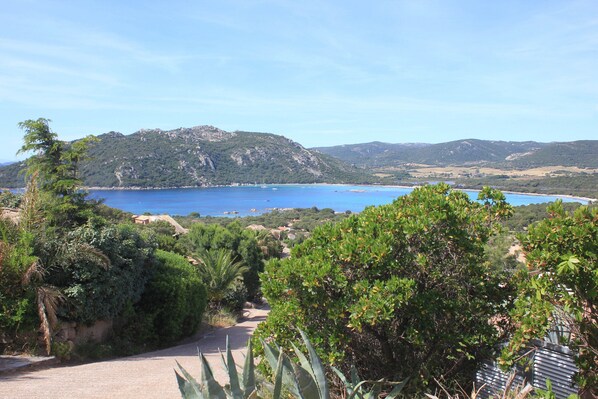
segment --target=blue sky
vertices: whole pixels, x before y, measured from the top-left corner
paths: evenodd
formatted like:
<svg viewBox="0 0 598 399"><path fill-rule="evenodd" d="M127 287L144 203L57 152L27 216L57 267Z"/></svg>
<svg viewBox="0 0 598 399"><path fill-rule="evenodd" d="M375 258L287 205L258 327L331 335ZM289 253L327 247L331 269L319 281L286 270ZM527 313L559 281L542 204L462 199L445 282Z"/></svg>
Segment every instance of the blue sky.
<svg viewBox="0 0 598 399"><path fill-rule="evenodd" d="M440 142L466 138L551 141L598 139L598 1L448 1L250 1L48 1L4 1L0 15L0 160L14 159L23 137L17 122L40 117L51 118L53 130L64 140L116 130L128 135L142 128L169 129L207 124L227 130L246 130L282 134L308 147L373 141L398 142Z"/></svg>

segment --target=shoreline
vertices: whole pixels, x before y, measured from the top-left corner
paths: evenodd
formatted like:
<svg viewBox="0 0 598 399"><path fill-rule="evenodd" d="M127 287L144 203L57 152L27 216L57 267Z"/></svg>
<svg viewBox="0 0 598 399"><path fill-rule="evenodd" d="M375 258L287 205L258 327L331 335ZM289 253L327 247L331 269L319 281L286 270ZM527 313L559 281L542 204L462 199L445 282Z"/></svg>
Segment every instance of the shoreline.
<svg viewBox="0 0 598 399"><path fill-rule="evenodd" d="M101 191L135 191L156 190L199 189L245 187L276 186L335 186L364 187L380 187L406 189L413 189L421 185L393 185L371 184L345 183L268 183L263 185L249 184L215 185L203 186L191 186L169 187L82 187L86 190ZM501 192L511 194L517 194L542 197L554 197L566 199L579 200L588 204L598 202L597 198L578 196L568 194L536 193L508 190L500 190ZM465 191L480 192L480 189L455 187L450 187L456 190Z"/></svg>
<svg viewBox="0 0 598 399"><path fill-rule="evenodd" d="M371 184L345 183L270 183L261 185L251 184L212 185L206 186L190 186L168 187L107 187L85 186L81 189L88 191L143 191L158 190L199 189L245 187L278 186L336 186L367 187L378 187L408 189L413 189L421 185L393 185ZM534 193L521 191L505 190L500 190L502 193L515 194L544 197L554 197L575 200L579 200L588 204L594 203L598 202L597 198L578 196L567 194L539 193ZM455 187L451 186L451 188L462 191L480 192L482 190L475 188L471 188ZM23 190L24 186L19 188L0 188L0 191Z"/></svg>

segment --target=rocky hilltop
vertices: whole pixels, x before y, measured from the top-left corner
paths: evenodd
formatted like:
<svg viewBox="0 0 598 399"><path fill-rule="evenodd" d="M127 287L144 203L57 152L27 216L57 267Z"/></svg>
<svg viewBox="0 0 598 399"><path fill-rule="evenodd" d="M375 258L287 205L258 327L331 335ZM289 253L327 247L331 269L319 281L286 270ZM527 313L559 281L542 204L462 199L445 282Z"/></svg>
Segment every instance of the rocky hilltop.
<svg viewBox="0 0 598 399"><path fill-rule="evenodd" d="M112 132L97 136L101 140L92 146L89 152L90 158L81 167L84 184L89 187L143 188L156 187L190 187L239 184L292 183L351 183L368 182L371 178L363 172L327 155L306 149L299 144L279 135L238 131L228 132L212 126L197 126L190 128L182 128L166 131L158 129L144 129L130 135ZM0 187L17 187L23 185L23 177L17 175L24 165L20 162L0 169Z"/></svg>

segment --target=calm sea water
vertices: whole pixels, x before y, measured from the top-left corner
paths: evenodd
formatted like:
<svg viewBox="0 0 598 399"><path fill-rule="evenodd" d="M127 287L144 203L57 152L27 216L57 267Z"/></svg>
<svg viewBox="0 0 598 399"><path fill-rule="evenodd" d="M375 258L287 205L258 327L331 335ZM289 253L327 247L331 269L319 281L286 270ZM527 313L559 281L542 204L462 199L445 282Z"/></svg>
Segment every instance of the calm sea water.
<svg viewBox="0 0 598 399"><path fill-rule="evenodd" d="M359 212L368 206L391 203L396 198L411 192L412 188L404 188L380 186L320 185L268 185L266 186L250 186L149 190L90 190L90 197L98 199L102 198L108 206L139 214L146 212L156 214L187 215L192 212L197 212L204 216L226 216L225 212L233 216L243 216L261 214L276 208L330 208L340 212L346 211ZM558 196L539 196L520 194L506 194L509 203L514 206L555 201ZM566 202L585 202L581 200L562 198ZM477 192L467 191L471 198L477 198Z"/></svg>

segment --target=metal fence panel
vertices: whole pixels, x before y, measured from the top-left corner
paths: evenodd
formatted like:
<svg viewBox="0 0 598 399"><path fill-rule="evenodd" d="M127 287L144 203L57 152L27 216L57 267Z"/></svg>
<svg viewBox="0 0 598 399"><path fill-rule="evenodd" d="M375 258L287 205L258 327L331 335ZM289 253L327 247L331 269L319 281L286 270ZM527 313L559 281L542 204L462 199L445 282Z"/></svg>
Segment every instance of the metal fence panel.
<svg viewBox="0 0 598 399"><path fill-rule="evenodd" d="M552 389L557 398L565 398L573 393L577 393L577 388L573 383L573 377L577 370L572 354L560 351L556 348L539 347L534 357L533 376L532 386L546 390L546 379L550 379L552 385Z"/></svg>
<svg viewBox="0 0 598 399"><path fill-rule="evenodd" d="M526 382L537 388L546 389L546 379L550 379L553 391L557 399L566 399L570 394L577 393L578 388L573 382L573 375L578 371L574 361L574 354L566 347L536 340L533 344L535 348L531 372L527 373L520 369L515 370L516 376L512 386L521 386ZM489 362L482 365L476 373L476 388L480 388L479 397L485 399L499 395L504 389L510 374L502 372L496 363Z"/></svg>

